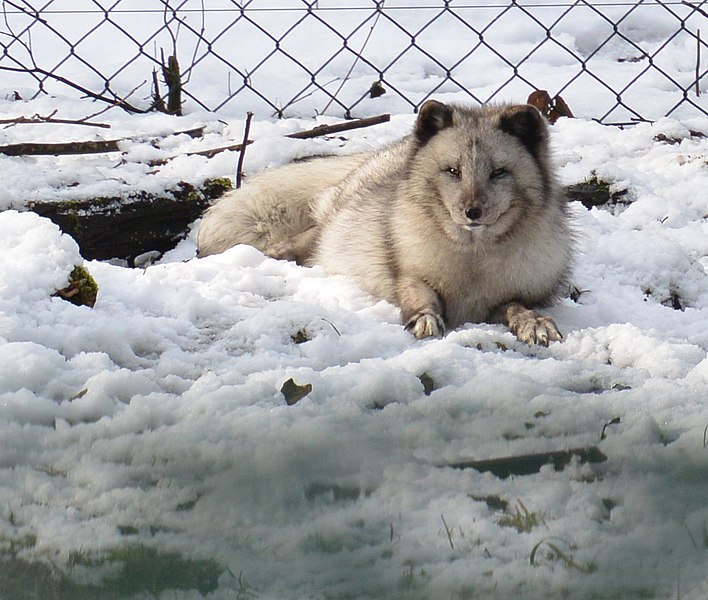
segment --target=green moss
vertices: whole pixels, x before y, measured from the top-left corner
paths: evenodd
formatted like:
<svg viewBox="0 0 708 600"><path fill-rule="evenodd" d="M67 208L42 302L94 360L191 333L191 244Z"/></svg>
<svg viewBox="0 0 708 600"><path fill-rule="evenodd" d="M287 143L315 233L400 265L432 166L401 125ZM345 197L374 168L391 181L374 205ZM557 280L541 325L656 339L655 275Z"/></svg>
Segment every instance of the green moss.
<svg viewBox="0 0 708 600"><path fill-rule="evenodd" d="M589 209L598 206L609 206L611 207L622 204L628 204L629 200L623 197L628 194L629 190L625 189L620 189L615 191L611 191L612 183L598 178L597 174L593 171L590 177L586 178L583 182L567 186L566 193L569 199L580 202Z"/></svg>
<svg viewBox="0 0 708 600"><path fill-rule="evenodd" d="M232 189L233 185L230 178L226 177L209 179L205 180L201 187L201 191L207 199L216 199Z"/></svg>
<svg viewBox="0 0 708 600"><path fill-rule="evenodd" d="M92 307L95 305L99 289L98 284L85 267L76 265L69 276L69 284L67 287L57 291L55 295L60 297L76 305L80 305Z"/></svg>

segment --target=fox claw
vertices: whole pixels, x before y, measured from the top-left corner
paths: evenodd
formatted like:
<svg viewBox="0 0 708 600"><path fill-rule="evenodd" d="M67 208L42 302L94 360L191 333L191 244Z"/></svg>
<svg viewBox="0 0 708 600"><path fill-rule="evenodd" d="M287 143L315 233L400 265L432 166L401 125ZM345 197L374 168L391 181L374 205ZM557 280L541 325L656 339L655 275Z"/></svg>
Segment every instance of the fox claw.
<svg viewBox="0 0 708 600"><path fill-rule="evenodd" d="M435 337L442 337L445 332L445 326L442 317L430 311L420 311L413 316L406 324L405 329L411 332L416 338Z"/></svg>
<svg viewBox="0 0 708 600"><path fill-rule="evenodd" d="M537 312L527 316L521 320L512 327L512 332L516 335L519 340L529 345L539 344L547 347L551 341L561 341L563 337L553 320L549 317L540 316Z"/></svg>

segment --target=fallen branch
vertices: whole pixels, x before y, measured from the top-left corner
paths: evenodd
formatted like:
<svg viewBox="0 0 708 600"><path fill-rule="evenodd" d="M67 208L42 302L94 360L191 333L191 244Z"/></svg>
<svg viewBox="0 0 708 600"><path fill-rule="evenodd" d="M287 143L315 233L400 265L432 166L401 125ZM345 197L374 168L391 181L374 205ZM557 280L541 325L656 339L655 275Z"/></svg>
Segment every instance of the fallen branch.
<svg viewBox="0 0 708 600"><path fill-rule="evenodd" d="M66 142L58 143L22 143L0 146L0 153L11 156L50 155L62 155L81 154L104 153L120 151L119 144L122 140L101 140L97 141Z"/></svg>
<svg viewBox="0 0 708 600"><path fill-rule="evenodd" d="M341 132L355 129L368 127L390 121L390 114L382 114L377 116L347 121L330 125L320 125L311 129L286 135L286 137L294 139L307 139Z"/></svg>
<svg viewBox="0 0 708 600"><path fill-rule="evenodd" d="M87 154L117 152L121 151L120 146L122 142L134 141L138 138L120 138L121 139L49 143L22 143L0 146L0 154L12 156L49 155L64 155ZM202 127L169 134L170 135L178 135L185 134L191 137L202 137L204 129Z"/></svg>

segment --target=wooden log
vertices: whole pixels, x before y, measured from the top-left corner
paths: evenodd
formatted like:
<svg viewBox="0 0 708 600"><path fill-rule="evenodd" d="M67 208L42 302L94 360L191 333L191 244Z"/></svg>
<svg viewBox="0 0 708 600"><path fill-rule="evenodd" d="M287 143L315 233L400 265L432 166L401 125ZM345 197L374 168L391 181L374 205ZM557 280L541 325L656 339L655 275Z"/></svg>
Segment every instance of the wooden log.
<svg viewBox="0 0 708 600"><path fill-rule="evenodd" d="M162 252L172 249L184 236L190 224L199 217L212 201L231 188L230 180L226 179L209 180L198 189L185 182L180 183L176 189L157 195L142 192L123 198L118 197L44 202L38 201L29 204L30 210L53 221L66 233L77 240L83 258L100 260L113 258L126 259L131 266L135 257L144 253L155 250Z"/></svg>

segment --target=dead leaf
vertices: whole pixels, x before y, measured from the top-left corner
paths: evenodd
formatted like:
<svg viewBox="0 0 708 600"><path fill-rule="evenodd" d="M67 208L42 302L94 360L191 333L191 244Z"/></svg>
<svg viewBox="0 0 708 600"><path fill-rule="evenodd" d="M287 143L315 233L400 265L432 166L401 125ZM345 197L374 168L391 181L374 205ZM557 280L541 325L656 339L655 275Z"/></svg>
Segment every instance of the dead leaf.
<svg viewBox="0 0 708 600"><path fill-rule="evenodd" d="M533 105L553 124L561 117L573 118L574 116L570 108L563 98L559 94L552 98L547 90L536 90L530 94L527 100L527 104Z"/></svg>
<svg viewBox="0 0 708 600"><path fill-rule="evenodd" d="M287 405L292 406L310 393L313 389L311 384L300 385L296 384L292 378L290 378L281 386L281 392L285 398Z"/></svg>

